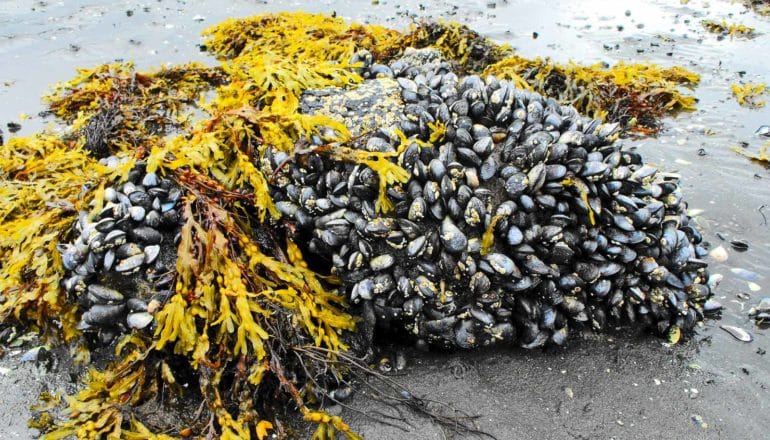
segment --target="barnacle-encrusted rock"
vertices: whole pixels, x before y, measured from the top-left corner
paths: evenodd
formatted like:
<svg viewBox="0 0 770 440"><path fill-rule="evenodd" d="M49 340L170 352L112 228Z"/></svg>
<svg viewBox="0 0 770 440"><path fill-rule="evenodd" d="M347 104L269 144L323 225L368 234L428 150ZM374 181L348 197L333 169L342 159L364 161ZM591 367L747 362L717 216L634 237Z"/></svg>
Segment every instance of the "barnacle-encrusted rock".
<svg viewBox="0 0 770 440"><path fill-rule="evenodd" d="M396 207L392 213L377 208L379 170L327 156L312 156L281 171L281 184L272 191L286 216L296 223L301 244L340 278L353 303L374 309L377 324L436 345L469 348L503 341L533 348L549 342L563 344L571 328L586 327L601 331L611 323L636 323L666 335L691 330L703 316L702 304L710 295L700 235L688 217L676 177L644 164L641 156L614 143L620 126L582 117L574 109L491 76L484 79L474 75L458 78L446 63L418 50L388 66L401 88L404 104L387 111L400 117L397 127L404 136L387 129L377 130L355 144L362 150L373 144L386 146L376 151L398 152L393 161L410 173L407 181L387 185L387 194ZM355 110L346 105L335 114L342 120L367 108Z"/></svg>
<svg viewBox="0 0 770 440"><path fill-rule="evenodd" d="M401 89L393 78L383 77L367 81L354 88L346 89L335 87L317 90L308 90L302 95L301 108L302 113L311 113L329 116L334 115L343 121L353 137L383 127L393 126L397 124L403 105L400 95Z"/></svg>
<svg viewBox="0 0 770 440"><path fill-rule="evenodd" d="M437 49L428 47L419 49L413 47L409 47L404 50L404 52L400 58L400 62L408 66L422 66L423 69L427 68L430 69L441 63L443 60L441 56L441 52Z"/></svg>

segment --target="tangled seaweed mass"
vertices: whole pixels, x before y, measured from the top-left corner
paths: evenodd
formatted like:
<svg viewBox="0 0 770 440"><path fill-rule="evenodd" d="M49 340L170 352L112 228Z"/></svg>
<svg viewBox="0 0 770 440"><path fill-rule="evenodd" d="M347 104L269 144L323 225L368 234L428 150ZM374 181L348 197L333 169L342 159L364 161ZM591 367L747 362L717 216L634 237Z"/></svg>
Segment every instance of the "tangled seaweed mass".
<svg viewBox="0 0 770 440"><path fill-rule="evenodd" d="M323 402L345 400L351 378L364 376L372 332L378 325L430 345L470 347L505 341L530 347L564 343L571 328L604 329L609 323L642 325L676 342L703 318L702 304L710 295L699 233L688 219L675 176L663 174L613 142L622 129L653 133L663 115L694 108L695 99L677 88L697 84L698 76L683 69L648 65L584 66L525 59L458 24L424 23L404 33L377 26L352 24L324 15L281 13L225 22L206 30L206 48L222 61L218 67L189 64L140 73L127 63L85 69L46 98L51 112L69 126L64 137L47 133L12 139L1 149L0 319L33 327L48 339L69 343L78 362L114 351L114 361L104 369L90 368L83 390L67 398L68 416L58 422L46 411L37 420L47 438L164 438L214 435L223 438L265 438L269 432L290 434L277 415L286 404L294 405L306 421L318 424L313 439L359 438L339 417L324 413ZM301 111L326 90L361 90L363 84L395 90L394 126L349 127L339 111ZM173 399L203 402L196 415L179 427L147 422L155 404ZM420 410L420 400L395 387L393 401Z"/></svg>

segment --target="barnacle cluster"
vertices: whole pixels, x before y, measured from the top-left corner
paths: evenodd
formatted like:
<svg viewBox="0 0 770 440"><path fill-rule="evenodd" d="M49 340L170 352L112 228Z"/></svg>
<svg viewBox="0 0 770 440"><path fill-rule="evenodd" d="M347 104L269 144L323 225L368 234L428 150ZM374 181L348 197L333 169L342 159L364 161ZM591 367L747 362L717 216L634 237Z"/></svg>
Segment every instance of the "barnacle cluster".
<svg viewBox="0 0 770 440"><path fill-rule="evenodd" d="M308 421L319 425L313 438L358 437L339 417L326 414L315 404L341 398L346 373L357 365L350 352L356 329L391 322L431 343L472 347L490 340L517 341L532 346L564 341L569 324L602 327L602 320L636 317L675 340L701 318L699 304L707 296L697 234L684 213L681 193L672 177L659 178L637 155L609 144L623 124L655 130L659 116L692 107L695 99L680 93L677 86L696 84L697 76L684 70L647 65L579 66L524 59L457 23L423 23L404 33L378 26L352 24L324 15L281 13L224 22L206 31L206 48L221 61L217 68L192 64L139 73L128 63L85 69L46 98L52 113L71 126L66 136L44 134L10 139L0 151L0 295L0 319L36 326L44 335L79 345L79 360L110 340L117 360L104 370L90 369L83 391L67 398L69 417L47 428L46 438L166 438L170 435L217 435L223 438L264 438L270 430L285 434L274 406L290 401ZM355 134L333 114L300 112L303 91L350 88L378 75L396 79L403 102L398 127L378 127ZM186 419L177 426L154 425L136 409L155 399L180 394L203 401L201 417ZM398 58L410 47L436 47L444 58L427 69ZM160 275L164 284L145 294L118 288L115 279L154 282ZM147 216L174 211L161 232ZM110 338L80 338L108 328ZM445 278L429 273L456 264ZM523 296L503 295L511 282ZM620 125L582 119L580 112ZM358 243L341 243L354 233Z"/></svg>
<svg viewBox="0 0 770 440"><path fill-rule="evenodd" d="M272 195L284 217L295 222L297 232L309 253L329 262L333 272L339 275L352 302L361 305L360 316L374 315L373 325L399 330L423 344L469 348L497 343L516 343L532 348L551 342L563 345L571 328L588 326L602 331L611 323L635 322L677 339L703 318L702 304L710 295L700 234L688 218L676 175L667 175L644 163L640 155L612 144L620 125L579 116L575 109L491 76L483 80L475 74L460 78L437 55L419 65L410 64L413 53L386 66L371 64L370 69L397 78L406 104L397 127L382 127L358 147L358 156L385 155L410 173L387 179L374 163L343 160L319 138L295 162L279 151L270 151L271 172L282 179ZM442 126L441 134L433 141L436 126Z"/></svg>

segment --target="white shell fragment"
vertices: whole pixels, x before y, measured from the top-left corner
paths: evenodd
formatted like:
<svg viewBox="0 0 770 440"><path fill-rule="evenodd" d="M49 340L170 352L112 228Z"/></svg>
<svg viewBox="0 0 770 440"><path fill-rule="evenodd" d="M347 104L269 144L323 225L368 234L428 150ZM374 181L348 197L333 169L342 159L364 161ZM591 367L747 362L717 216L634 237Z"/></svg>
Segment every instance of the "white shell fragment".
<svg viewBox="0 0 770 440"><path fill-rule="evenodd" d="M728 253L726 249L722 246L720 245L709 252L710 257L716 261L719 262L723 262L727 260L728 258Z"/></svg>
<svg viewBox="0 0 770 440"><path fill-rule="evenodd" d="M127 323L130 328L142 329L148 326L154 319L152 315L146 312L137 312L128 314L127 319Z"/></svg>
<svg viewBox="0 0 770 440"><path fill-rule="evenodd" d="M720 328L724 330L732 336L738 340L744 342L752 342L753 338L751 334L741 328L735 326L727 325L720 325Z"/></svg>

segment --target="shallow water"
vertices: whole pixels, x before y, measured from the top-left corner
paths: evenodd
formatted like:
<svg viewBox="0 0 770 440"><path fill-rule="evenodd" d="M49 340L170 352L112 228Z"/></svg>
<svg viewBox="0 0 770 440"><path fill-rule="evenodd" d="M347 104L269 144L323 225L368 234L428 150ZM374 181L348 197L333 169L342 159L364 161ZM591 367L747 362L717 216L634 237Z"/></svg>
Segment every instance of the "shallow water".
<svg viewBox="0 0 770 440"><path fill-rule="evenodd" d="M697 111L665 120L665 129L658 138L624 142L639 148L646 160L670 172L679 172L690 208L704 210L698 217L705 240L728 249L729 258L723 263L712 262L712 272L725 275L716 295L725 308L721 321L709 321L688 346L670 349L653 337L601 337L575 341L567 348L536 352L506 349L456 354L411 354L409 366L400 381L433 399L454 402L456 407L481 416L476 423L499 438L766 438L770 398L770 368L764 350L770 349L769 331L756 329L746 311L770 290L770 229L760 208L770 204L769 170L728 150L744 142L753 153L765 142L752 134L759 125L770 124L770 107L754 110L740 107L730 95L730 82L770 82L770 68L766 48L770 46L770 20L747 12L741 5L725 1L613 1L526 0L496 1L326 1L264 2L240 0L225 3L209 0L190 2L164 0L142 3L128 1L52 2L0 1L0 126L9 138L6 122L19 121L22 111L30 116L19 134L32 134L50 122L36 116L43 108L39 99L53 83L71 78L76 68L122 59L134 61L139 68L191 61L215 62L197 48L201 30L226 18L280 10L336 11L343 18L404 28L417 16L460 20L494 40L508 43L524 55L582 62L652 61L660 64L685 66L702 75L702 84L693 92L699 100ZM34 390L45 386L17 369L13 353L1 362L11 370L0 375L3 391L25 390L1 412L18 415L0 429L1 436L29 437L24 418ZM352 412L347 419L368 438L445 438L441 427L407 414L408 432L374 423ZM702 31L700 19L739 21L761 32L755 39L719 39ZM753 334L755 341L743 344L718 328L719 323L740 326ZM747 268L762 276L758 293L730 271L732 267ZM747 239L751 247L744 254L733 251L728 241L737 238ZM376 406L360 394L353 403L368 410ZM698 414L709 427L703 428L691 420ZM738 299L744 293L750 294L749 300Z"/></svg>

